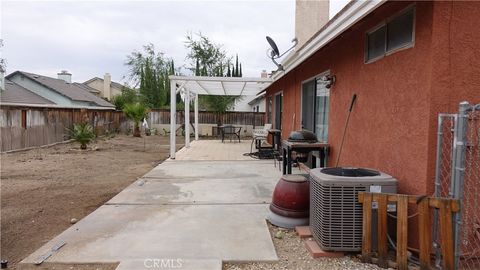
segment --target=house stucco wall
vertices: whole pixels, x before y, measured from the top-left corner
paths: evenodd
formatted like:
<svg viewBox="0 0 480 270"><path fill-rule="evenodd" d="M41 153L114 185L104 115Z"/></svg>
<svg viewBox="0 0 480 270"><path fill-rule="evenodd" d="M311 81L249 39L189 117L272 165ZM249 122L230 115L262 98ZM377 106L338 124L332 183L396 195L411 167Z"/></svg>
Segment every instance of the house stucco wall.
<svg viewBox="0 0 480 270"><path fill-rule="evenodd" d="M252 111L258 106L259 107L258 112L265 112L266 110L266 103L265 98L261 98L263 99L259 99L250 104L251 108L251 112Z"/></svg>
<svg viewBox="0 0 480 270"><path fill-rule="evenodd" d="M111 98L117 95L120 95L122 89L118 89L120 88L110 86L110 91L111 97L106 96L104 89L104 83L103 79L97 79L85 84L87 85L99 91L101 91L100 92L99 96L102 97L106 98L109 100L111 100Z"/></svg>
<svg viewBox="0 0 480 270"><path fill-rule="evenodd" d="M387 2L289 73L271 85L267 90L267 96L272 96L279 91L283 92L282 139L286 139L292 130L300 129L301 117L301 82L328 70L337 77L337 83L331 88L329 122L329 142L331 146L329 165L333 166L337 157L349 105L353 94L357 93L357 101L351 115L342 155L339 166L369 167L383 171L399 179L399 192L413 194L430 194L433 190L433 181L435 158L437 116L439 112L455 112L460 101L465 100L476 103L480 103L480 69L480 21L477 16L480 12L479 2ZM413 48L401 50L369 64L364 64L365 33L386 19L407 7L414 3L416 10L415 33L415 43Z"/></svg>

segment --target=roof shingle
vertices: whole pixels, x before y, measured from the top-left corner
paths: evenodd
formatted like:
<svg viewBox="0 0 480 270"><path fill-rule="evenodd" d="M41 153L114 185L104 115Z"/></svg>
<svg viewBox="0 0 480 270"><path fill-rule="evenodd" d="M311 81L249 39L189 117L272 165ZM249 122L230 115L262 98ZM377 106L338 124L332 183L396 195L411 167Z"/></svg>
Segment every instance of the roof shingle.
<svg viewBox="0 0 480 270"><path fill-rule="evenodd" d="M2 104L7 103L30 104L54 104L53 102L38 95L13 82L9 80L5 80L5 90L0 92L0 101Z"/></svg>
<svg viewBox="0 0 480 270"><path fill-rule="evenodd" d="M40 75L21 71L17 71L6 77L14 76L13 74L19 73L40 84L74 101L90 102L97 106L106 107L114 107L114 105L95 95L86 90L84 86L79 86L79 83L68 83L63 80Z"/></svg>

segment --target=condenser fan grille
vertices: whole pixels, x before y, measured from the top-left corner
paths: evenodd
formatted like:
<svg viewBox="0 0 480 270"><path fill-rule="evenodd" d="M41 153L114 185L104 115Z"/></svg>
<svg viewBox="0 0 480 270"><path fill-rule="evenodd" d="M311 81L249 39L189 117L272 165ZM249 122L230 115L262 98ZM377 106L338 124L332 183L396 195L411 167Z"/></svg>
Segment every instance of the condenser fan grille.
<svg viewBox="0 0 480 270"><path fill-rule="evenodd" d="M361 191L366 191L366 186L327 186L312 179L311 184L311 203L310 212L312 234L323 249L329 250L357 251L361 250L362 238L362 206L357 200L357 194Z"/></svg>

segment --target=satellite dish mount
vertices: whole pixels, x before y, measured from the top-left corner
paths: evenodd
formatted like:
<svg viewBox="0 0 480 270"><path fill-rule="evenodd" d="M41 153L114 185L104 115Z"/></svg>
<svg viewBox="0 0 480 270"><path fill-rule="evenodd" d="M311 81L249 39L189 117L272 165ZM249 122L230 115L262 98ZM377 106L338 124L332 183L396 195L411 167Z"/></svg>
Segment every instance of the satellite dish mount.
<svg viewBox="0 0 480 270"><path fill-rule="evenodd" d="M267 41L269 44L271 48L267 50L267 54L268 56L277 67L277 72L278 70L282 71L284 70L282 65L276 61L276 60L280 58L295 47L296 46L298 42L297 38L295 38L291 41L295 44L294 45L281 54L280 53L278 47L271 37L267 36L266 37Z"/></svg>

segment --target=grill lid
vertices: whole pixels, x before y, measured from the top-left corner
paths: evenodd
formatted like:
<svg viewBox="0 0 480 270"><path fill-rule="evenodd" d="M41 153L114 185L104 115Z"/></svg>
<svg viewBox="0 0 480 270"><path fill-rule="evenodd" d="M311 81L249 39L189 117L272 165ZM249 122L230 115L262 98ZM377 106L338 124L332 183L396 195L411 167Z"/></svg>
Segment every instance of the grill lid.
<svg viewBox="0 0 480 270"><path fill-rule="evenodd" d="M290 142L301 142L314 143L318 142L316 135L312 132L307 130L298 130L300 131L295 131L291 132L287 140Z"/></svg>

